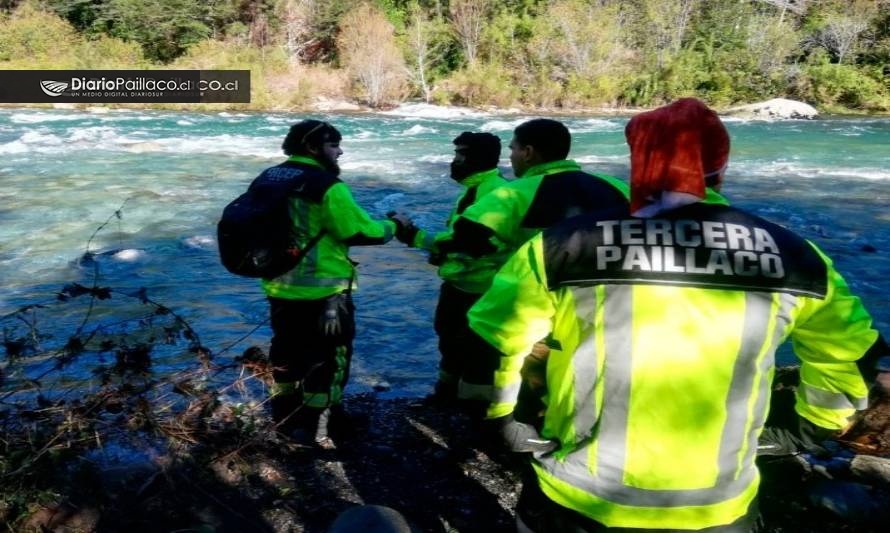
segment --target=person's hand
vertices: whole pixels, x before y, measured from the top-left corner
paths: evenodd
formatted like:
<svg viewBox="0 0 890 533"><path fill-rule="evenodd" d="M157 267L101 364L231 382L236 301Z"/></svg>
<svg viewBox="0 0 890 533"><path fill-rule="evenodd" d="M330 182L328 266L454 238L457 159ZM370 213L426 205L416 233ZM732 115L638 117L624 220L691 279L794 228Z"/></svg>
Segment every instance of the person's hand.
<svg viewBox="0 0 890 533"><path fill-rule="evenodd" d="M486 421L489 431L499 437L502 445L510 451L520 453L537 453L544 454L552 452L559 447L559 441L554 439L548 439L541 437L537 430L532 425L516 421L511 414L507 416Z"/></svg>
<svg viewBox="0 0 890 533"><path fill-rule="evenodd" d="M415 237L419 230L414 224L410 217L404 214L393 211L387 212L387 217L391 220L396 223L396 238L401 242L410 246L412 246Z"/></svg>

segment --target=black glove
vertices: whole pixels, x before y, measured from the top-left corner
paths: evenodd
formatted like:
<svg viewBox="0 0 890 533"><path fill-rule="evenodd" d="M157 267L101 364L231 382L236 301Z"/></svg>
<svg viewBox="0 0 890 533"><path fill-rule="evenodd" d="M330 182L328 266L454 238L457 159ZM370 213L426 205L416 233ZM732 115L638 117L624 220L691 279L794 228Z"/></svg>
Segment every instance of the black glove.
<svg viewBox="0 0 890 533"><path fill-rule="evenodd" d="M487 422L492 431L498 433L502 444L510 451L520 453L539 453L544 454L549 453L559 448L559 441L555 439L546 439L540 436L537 430L532 425L516 421L512 414L500 418L492 419Z"/></svg>
<svg viewBox="0 0 890 533"><path fill-rule="evenodd" d="M385 215L391 220L396 223L396 239L409 246L413 246L414 240L419 230L408 216L394 211L390 211Z"/></svg>
<svg viewBox="0 0 890 533"><path fill-rule="evenodd" d="M757 451L757 456L770 456L793 455L805 452L817 455L825 455L828 451L822 446L823 442L837 435L837 431L818 426L799 416L796 427L766 426L759 439Z"/></svg>

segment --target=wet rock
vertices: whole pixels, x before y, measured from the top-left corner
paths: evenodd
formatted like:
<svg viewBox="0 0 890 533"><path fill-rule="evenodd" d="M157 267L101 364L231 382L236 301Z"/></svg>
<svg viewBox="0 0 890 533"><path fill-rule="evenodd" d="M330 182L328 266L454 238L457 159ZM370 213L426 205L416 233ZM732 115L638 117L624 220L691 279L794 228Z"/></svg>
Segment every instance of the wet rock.
<svg viewBox="0 0 890 533"><path fill-rule="evenodd" d="M347 510L340 514L330 528L329 533L350 533L354 532L379 533L411 533L412 529L402 514L392 508L378 505L361 505Z"/></svg>
<svg viewBox="0 0 890 533"><path fill-rule="evenodd" d="M863 480L890 486L890 459L879 457L863 455L856 455L851 462L850 467L852 474L863 479Z"/></svg>
<svg viewBox="0 0 890 533"><path fill-rule="evenodd" d="M67 503L59 503L40 507L27 519L23 525L24 530L47 531L95 531L100 518L100 513L92 507L79 508Z"/></svg>
<svg viewBox="0 0 890 533"><path fill-rule="evenodd" d="M863 484L848 482L822 481L817 483L810 489L809 498L813 505L826 510L846 521L861 523L868 517L873 516L880 511L880 506L873 496L871 488Z"/></svg>
<svg viewBox="0 0 890 533"><path fill-rule="evenodd" d="M777 98L766 101L727 109L724 113L725 115L743 118L778 119L813 119L817 117L819 113L815 108L803 102L780 98Z"/></svg>

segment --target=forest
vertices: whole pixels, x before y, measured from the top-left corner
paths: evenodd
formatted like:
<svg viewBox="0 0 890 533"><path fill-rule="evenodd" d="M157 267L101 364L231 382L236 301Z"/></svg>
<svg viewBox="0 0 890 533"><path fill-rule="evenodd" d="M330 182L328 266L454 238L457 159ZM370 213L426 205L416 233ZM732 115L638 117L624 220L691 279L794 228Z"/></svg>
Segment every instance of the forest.
<svg viewBox="0 0 890 533"><path fill-rule="evenodd" d="M0 65L4 69L247 69L252 71L252 101L245 109L301 110L319 98L352 101L378 109L410 99L445 105L539 108L570 111L598 107L650 107L679 97L696 96L717 107L782 96L805 101L829 112L883 113L890 111L890 0L217 0L5 0L0 3Z"/></svg>

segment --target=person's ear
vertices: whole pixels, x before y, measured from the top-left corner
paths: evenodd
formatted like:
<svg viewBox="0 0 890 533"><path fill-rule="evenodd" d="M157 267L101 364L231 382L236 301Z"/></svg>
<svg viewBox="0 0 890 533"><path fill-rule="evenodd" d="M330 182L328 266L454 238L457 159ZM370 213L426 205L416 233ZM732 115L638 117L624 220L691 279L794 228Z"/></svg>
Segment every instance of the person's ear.
<svg viewBox="0 0 890 533"><path fill-rule="evenodd" d="M312 144L306 143L305 146L308 153L313 156L317 156L321 155L321 148L320 146L316 146Z"/></svg>
<svg viewBox="0 0 890 533"><path fill-rule="evenodd" d="M526 145L520 147L520 153L523 161L532 164L536 162L538 158L539 154L535 149L533 145Z"/></svg>

